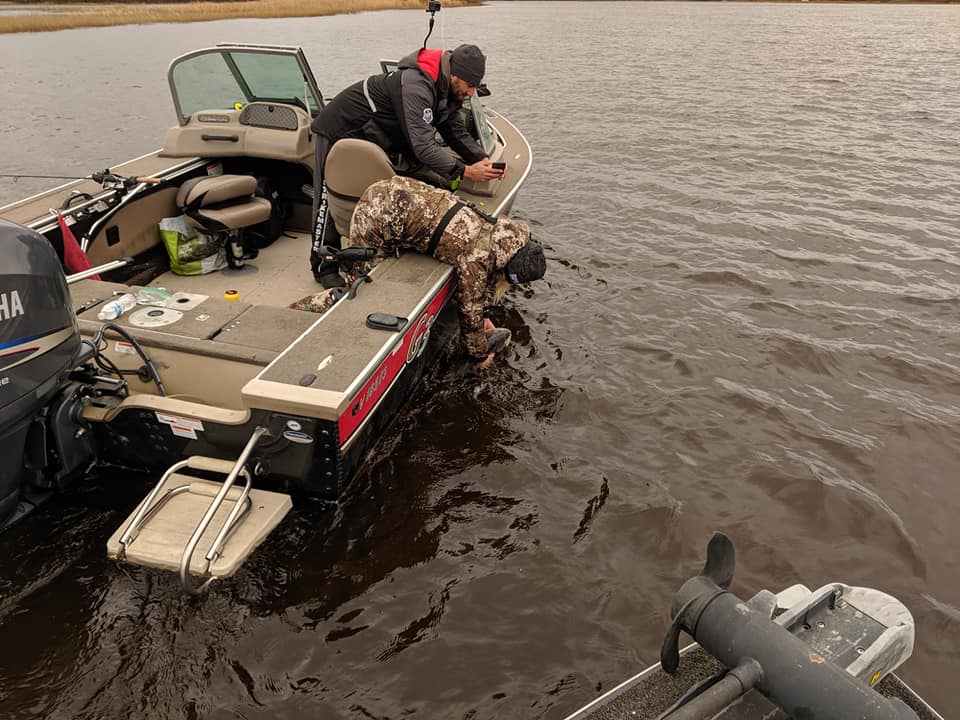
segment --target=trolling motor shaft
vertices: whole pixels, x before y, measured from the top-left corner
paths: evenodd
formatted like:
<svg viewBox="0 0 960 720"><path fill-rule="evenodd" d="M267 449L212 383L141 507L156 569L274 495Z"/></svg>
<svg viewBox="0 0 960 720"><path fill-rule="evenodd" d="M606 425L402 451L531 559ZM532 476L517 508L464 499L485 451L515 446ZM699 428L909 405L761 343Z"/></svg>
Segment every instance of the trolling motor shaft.
<svg viewBox="0 0 960 720"><path fill-rule="evenodd" d="M794 718L808 720L917 720L917 715L902 701L884 697L822 655L790 631L727 590L733 577L734 561L733 545L726 536L716 532L708 545L708 559L701 574L687 581L675 595L672 611L673 621L661 651L661 664L667 673L675 672L678 666L678 643L680 629L685 630L708 652L733 671L713 688L668 715L670 719L712 717L707 712L721 695L724 705L754 687Z"/></svg>

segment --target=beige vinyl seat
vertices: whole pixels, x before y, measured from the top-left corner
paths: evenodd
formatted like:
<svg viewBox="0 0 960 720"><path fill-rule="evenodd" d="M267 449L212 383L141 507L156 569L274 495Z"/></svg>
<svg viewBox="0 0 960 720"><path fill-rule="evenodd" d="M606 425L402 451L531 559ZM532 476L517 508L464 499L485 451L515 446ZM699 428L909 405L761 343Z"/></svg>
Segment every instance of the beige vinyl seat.
<svg viewBox="0 0 960 720"><path fill-rule="evenodd" d="M364 191L374 182L392 177L396 174L393 166L384 150L374 143L364 140L348 138L340 140L333 145L327 157L324 173L324 177L327 188L329 213L339 234L344 237L348 236L353 212L357 202Z"/></svg>
<svg viewBox="0 0 960 720"><path fill-rule="evenodd" d="M271 206L269 199L254 197L257 182L255 177L246 175L223 175L190 179L180 187L176 199L177 206L188 216L193 224L208 231L239 230L265 221L270 218Z"/></svg>
<svg viewBox="0 0 960 720"><path fill-rule="evenodd" d="M180 186L176 199L177 206L193 225L207 232L225 238L228 258L232 271L244 268L243 229L262 223L270 218L272 207L269 199L254 197L257 181L255 177L246 175L221 175L190 179ZM251 266L246 267L250 273L256 270Z"/></svg>

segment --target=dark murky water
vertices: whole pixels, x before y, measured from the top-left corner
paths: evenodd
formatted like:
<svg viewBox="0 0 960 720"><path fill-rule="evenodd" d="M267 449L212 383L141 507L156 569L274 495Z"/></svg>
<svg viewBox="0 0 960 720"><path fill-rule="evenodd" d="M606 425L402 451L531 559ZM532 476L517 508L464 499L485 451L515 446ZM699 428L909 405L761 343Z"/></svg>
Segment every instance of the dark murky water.
<svg viewBox="0 0 960 720"><path fill-rule="evenodd" d="M401 718L558 718L656 658L672 591L699 568L710 530L723 528L738 544L737 592L838 580L881 587L906 601L918 623L918 647L902 674L948 718L960 712L951 684L960 664L960 434L960 142L960 8L938 6L541 3L494 3L479 9L444 11L446 46L476 39L488 51L492 102L529 135L537 164L515 210L549 244L549 281L510 299L501 317L519 339L511 355L480 380L443 374L400 419L339 510L303 502L241 573L197 602L183 598L173 577L118 567L104 558L104 541L145 490L141 478L91 478L0 540L0 717ZM425 14L392 12L305 20L222 22L5 36L0 47L3 172L83 174L155 148L174 117L165 91L165 64L177 53L222 40L302 44L323 87L330 93L422 42ZM0 183L0 203L46 188L49 180Z"/></svg>

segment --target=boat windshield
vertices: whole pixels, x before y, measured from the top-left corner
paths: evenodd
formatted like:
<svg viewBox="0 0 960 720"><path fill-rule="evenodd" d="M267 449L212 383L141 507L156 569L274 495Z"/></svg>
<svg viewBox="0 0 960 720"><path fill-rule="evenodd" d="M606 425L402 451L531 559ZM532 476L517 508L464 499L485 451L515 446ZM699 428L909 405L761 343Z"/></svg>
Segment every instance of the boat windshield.
<svg viewBox="0 0 960 720"><path fill-rule="evenodd" d="M484 112L482 105L477 95L470 96L470 106L478 139L485 153L492 154L496 146L496 142L493 136L493 132Z"/></svg>
<svg viewBox="0 0 960 720"><path fill-rule="evenodd" d="M299 106L315 117L322 105L322 98L300 48L283 48L231 46L215 48L193 52L176 59L170 65L168 77L180 124L184 124L194 113L204 110L221 110L238 109L253 101L283 102Z"/></svg>

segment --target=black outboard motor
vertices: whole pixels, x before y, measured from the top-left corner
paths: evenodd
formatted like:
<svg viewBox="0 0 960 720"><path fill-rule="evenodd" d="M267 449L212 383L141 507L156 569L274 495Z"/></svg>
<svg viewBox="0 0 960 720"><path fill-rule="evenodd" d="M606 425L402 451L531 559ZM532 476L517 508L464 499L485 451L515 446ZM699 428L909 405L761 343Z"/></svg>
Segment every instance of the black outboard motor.
<svg viewBox="0 0 960 720"><path fill-rule="evenodd" d="M734 548L729 538L716 532L708 544L707 560L701 573L687 581L675 595L671 613L673 621L661 649L661 667L668 673L676 672L679 662L678 640L681 628L730 670L714 679L714 683L663 716L672 720L699 720L712 717L737 698L755 688L794 718L816 720L917 720L917 714L901 700L882 696L870 687L908 655L913 645L913 624L908 612L891 595L837 584L822 589L776 619L772 616L777 604L775 595L764 590L746 603L728 590L734 574ZM834 661L845 656L856 658L845 668ZM797 635L804 631L817 642L812 645ZM813 625L826 628L819 639Z"/></svg>
<svg viewBox="0 0 960 720"><path fill-rule="evenodd" d="M69 291L57 253L45 237L25 227L0 219L0 346L0 521L0 530L32 507L36 500L88 465L93 455L92 438L79 419L80 401L77 384L69 381L68 374L76 365L83 348Z"/></svg>

